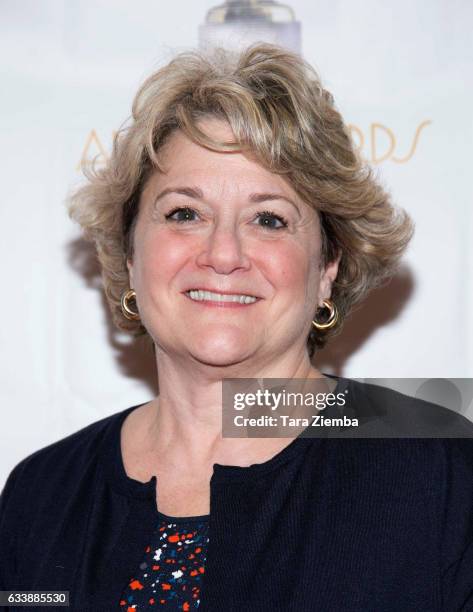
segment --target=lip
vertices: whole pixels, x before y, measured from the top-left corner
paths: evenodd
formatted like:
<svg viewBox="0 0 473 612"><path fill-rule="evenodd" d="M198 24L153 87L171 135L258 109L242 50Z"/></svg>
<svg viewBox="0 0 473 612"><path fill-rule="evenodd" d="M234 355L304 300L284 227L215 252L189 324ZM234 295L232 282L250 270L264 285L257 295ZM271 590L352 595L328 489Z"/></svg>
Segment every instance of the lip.
<svg viewBox="0 0 473 612"><path fill-rule="evenodd" d="M188 300L194 304L206 307L221 308L247 308L253 306L259 302L262 298L256 296L256 301L248 304L244 304L237 302L228 302L220 301L222 302L207 300L193 300L186 292L192 289L188 289L182 293ZM199 289L205 291L209 291L213 293L219 293L223 295L253 295L251 294L235 292L228 292L218 291L214 289L199 287ZM197 290L193 287L192 290Z"/></svg>
<svg viewBox="0 0 473 612"><path fill-rule="evenodd" d="M262 299L261 297L253 293L244 291L223 291L218 289L199 286L193 286L183 291L184 295L189 291L194 290L198 290L207 291L212 293L216 293L224 295L245 295L255 297L258 299L256 300Z"/></svg>

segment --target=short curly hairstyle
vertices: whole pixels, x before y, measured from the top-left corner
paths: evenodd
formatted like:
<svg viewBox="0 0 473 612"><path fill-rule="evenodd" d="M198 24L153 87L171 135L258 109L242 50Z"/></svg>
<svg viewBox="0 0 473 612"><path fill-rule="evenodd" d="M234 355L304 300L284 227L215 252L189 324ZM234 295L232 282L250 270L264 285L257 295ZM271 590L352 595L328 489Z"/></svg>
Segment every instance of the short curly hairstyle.
<svg viewBox="0 0 473 612"><path fill-rule="evenodd" d="M298 55L274 45L259 42L240 53L217 50L210 55L192 51L181 53L147 79L139 89L133 102L131 119L115 134L112 153L104 166L85 169L88 182L69 197L69 215L83 227L85 237L95 244L102 271L104 288L114 321L119 328L139 335L148 333L141 323L124 318L121 308L121 295L130 287L126 260L133 255L133 236L142 190L153 171L161 168L158 157L161 148L173 132L179 129L195 142L213 150L251 152L264 167L285 177L299 196L319 214L322 246L321 266L341 255L338 274L332 288L332 298L340 314L336 327L322 332L312 327L307 339L309 356L340 329L348 313L368 292L393 274L413 231L413 224L406 212L393 206L388 195L376 179L371 168L361 159L330 93L324 89L314 69ZM227 121L234 134L234 143L217 142L198 128L198 119L213 117Z"/></svg>

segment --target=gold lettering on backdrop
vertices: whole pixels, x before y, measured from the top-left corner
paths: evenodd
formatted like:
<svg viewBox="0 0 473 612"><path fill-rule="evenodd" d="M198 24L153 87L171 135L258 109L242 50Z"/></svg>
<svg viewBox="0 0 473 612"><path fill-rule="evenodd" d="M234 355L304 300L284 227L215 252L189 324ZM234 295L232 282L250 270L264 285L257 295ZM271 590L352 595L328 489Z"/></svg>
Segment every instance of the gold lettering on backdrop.
<svg viewBox="0 0 473 612"><path fill-rule="evenodd" d="M390 160L396 163L405 163L411 159L414 155L418 146L420 135L423 129L432 123L432 120L424 120L416 128L408 153L403 157L397 157L395 154L397 148L397 141L396 136L393 130L387 126L380 123L374 123L370 124L369 133L369 145L370 149L367 153L366 157L374 164L379 164L385 161ZM355 146L359 149L361 153L364 153L366 139L361 128L353 124L347 126ZM385 145L382 150L380 140L381 139L385 140Z"/></svg>
<svg viewBox="0 0 473 612"><path fill-rule="evenodd" d="M430 120L424 120L417 128L410 149L407 155L403 158L395 158L393 155L392 160L397 163L405 163L412 158L416 150L420 134L420 133L424 128L433 122Z"/></svg>
<svg viewBox="0 0 473 612"><path fill-rule="evenodd" d="M94 128L89 134L82 152L81 158L76 168L78 171L86 166L101 163L105 163L108 159L109 156L98 136ZM92 157L90 152L94 149L99 152Z"/></svg>
<svg viewBox="0 0 473 612"><path fill-rule="evenodd" d="M406 163L413 157L417 149L421 132L433 122L430 120L424 120L417 126L409 149L407 153L404 157L396 157L394 154L397 147L397 142L396 137L392 129L380 123L374 123L370 124L369 133L369 142L370 150L367 157L374 164L379 164L385 161L390 160L396 163ZM76 167L78 171L87 166L105 163L109 159L109 154L99 138L95 129L92 129L88 135L82 153L81 158ZM353 124L349 124L347 127L355 145L362 154L365 148L366 138L361 128ZM380 138L384 137L385 141L387 138L387 147L380 153ZM112 140L114 140L117 132L112 131ZM95 149L95 156L91 155Z"/></svg>
<svg viewBox="0 0 473 612"><path fill-rule="evenodd" d="M354 125L349 125L348 127L350 134L354 141L355 146L361 151L362 151L364 147L365 139L362 130L358 127ZM356 134L356 138L353 138L354 134Z"/></svg>
<svg viewBox="0 0 473 612"><path fill-rule="evenodd" d="M371 153L371 162L378 164L390 158L396 147L396 139L394 134L391 129L381 124L377 123L372 123L370 131ZM388 136L389 141L389 145L387 151L383 155L379 156L378 154L376 133L381 131Z"/></svg>

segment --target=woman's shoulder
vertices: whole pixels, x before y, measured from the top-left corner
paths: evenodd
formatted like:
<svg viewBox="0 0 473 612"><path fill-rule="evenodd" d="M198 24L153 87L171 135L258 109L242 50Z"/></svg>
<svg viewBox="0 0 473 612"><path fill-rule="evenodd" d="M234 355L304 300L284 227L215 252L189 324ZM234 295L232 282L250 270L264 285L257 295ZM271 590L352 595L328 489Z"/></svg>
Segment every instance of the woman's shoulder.
<svg viewBox="0 0 473 612"><path fill-rule="evenodd" d="M138 406L134 406L97 420L74 432L29 454L13 467L9 475L2 492L2 497L16 488L17 482L21 480L21 490L30 490L39 483L43 483L74 478L74 474L83 473L91 463L96 462L111 431L120 425L130 411L134 410Z"/></svg>
<svg viewBox="0 0 473 612"><path fill-rule="evenodd" d="M75 505L79 508L84 508L93 498L101 477L101 471L108 456L112 456L121 423L135 406L100 419L30 454L16 464L9 474L0 496L0 548L6 558L13 559L17 553L18 542L22 541L23 546L28 539L34 538L64 519L65 509ZM8 564L0 565L0 589L12 584L16 578L11 575L12 566Z"/></svg>
<svg viewBox="0 0 473 612"><path fill-rule="evenodd" d="M336 472L343 473L348 469L353 479L372 484L372 488L385 482L388 489L393 487L398 491L410 491L412 495L435 497L441 506L456 500L454 504L462 502L473 512L473 423L465 416L456 411L394 389L353 379L346 379L348 383L345 404L336 416L349 415L350 424L345 427L316 429L313 438L322 433L329 439L327 449L330 454L329 464L336 466ZM318 462L315 444L313 464L317 466ZM353 426L354 418L359 424Z"/></svg>
<svg viewBox="0 0 473 612"><path fill-rule="evenodd" d="M467 417L468 405L462 398L461 390L451 388L448 394L441 389L434 393L426 393L434 401L427 401L424 397L430 382L434 388L438 381L406 380L398 379L387 382L397 385L397 389L386 386L377 380L368 382L349 379L349 383L344 412L358 419L358 426L346 432L346 437L450 439L473 439L473 422ZM468 444L462 446L469 448ZM444 384L450 384L448 380Z"/></svg>

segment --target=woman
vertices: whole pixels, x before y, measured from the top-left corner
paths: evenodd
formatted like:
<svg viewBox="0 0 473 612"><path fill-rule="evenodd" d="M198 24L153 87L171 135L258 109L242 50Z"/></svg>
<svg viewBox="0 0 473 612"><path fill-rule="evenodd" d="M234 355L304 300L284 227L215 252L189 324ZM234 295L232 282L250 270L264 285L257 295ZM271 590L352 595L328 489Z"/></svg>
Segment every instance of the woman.
<svg viewBox="0 0 473 612"><path fill-rule="evenodd" d="M26 458L12 472L2 494L0 533L2 554L1 589L68 591L72 610L196 609L220 611L357 610L473 610L473 455L470 440L356 440L309 438L305 427L288 437L222 437L222 379L301 379L322 383L336 396L348 392L352 414L363 413L367 406L407 406L414 412L423 403L352 381L324 377L311 363L311 356L339 329L351 308L372 288L392 273L413 231L408 215L394 209L385 193L359 159L331 97L308 65L287 51L261 43L238 56L183 54L145 81L134 101L131 124L117 135L111 159L72 199L71 213L95 244L102 267L106 295L118 327L147 336L154 345L160 393L153 401L118 412Z"/></svg>

